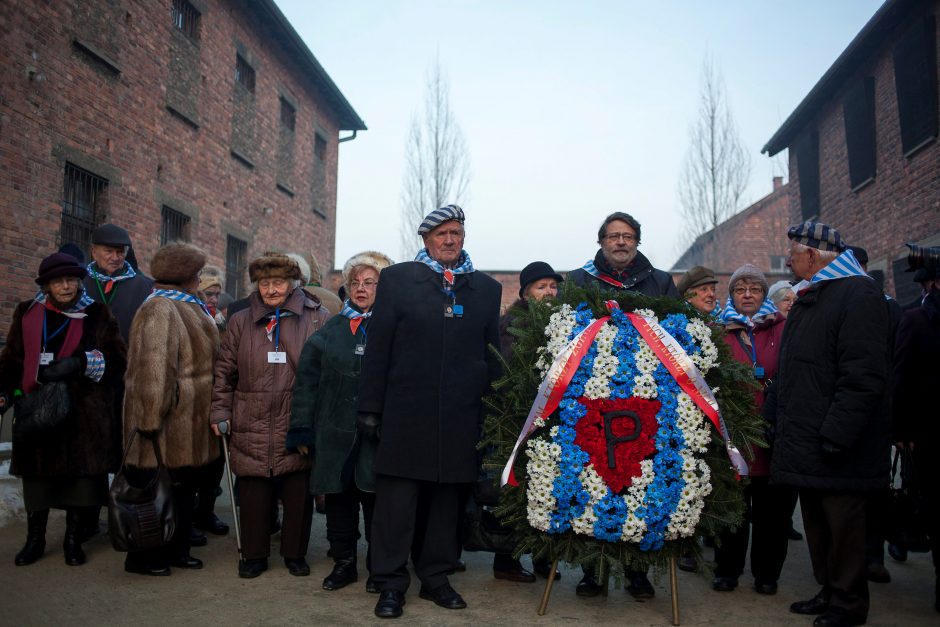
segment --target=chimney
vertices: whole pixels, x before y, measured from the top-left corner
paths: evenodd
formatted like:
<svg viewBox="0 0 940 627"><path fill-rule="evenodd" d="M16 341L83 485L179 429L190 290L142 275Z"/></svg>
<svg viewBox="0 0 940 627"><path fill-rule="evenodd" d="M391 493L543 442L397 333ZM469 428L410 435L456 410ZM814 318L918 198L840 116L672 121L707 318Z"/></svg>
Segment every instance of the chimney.
<svg viewBox="0 0 940 627"><path fill-rule="evenodd" d="M775 192L782 188L783 184L783 176L774 176L772 180L773 186L773 191Z"/></svg>

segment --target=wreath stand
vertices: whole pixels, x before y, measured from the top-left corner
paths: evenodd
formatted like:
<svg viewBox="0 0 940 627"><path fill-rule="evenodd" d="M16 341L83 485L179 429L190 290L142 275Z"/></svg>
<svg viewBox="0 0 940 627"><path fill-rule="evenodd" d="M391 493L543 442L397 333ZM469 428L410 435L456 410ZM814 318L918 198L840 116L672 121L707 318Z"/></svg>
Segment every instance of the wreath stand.
<svg viewBox="0 0 940 627"><path fill-rule="evenodd" d="M676 558L672 556L669 563L672 612L672 624L675 626L680 626L678 590L678 584L676 562ZM544 616L546 612L555 578L554 574L557 570L559 561L557 558L553 560L552 564L540 604L537 611L537 615ZM604 586L603 594L607 597L609 578L608 576L603 576Z"/></svg>

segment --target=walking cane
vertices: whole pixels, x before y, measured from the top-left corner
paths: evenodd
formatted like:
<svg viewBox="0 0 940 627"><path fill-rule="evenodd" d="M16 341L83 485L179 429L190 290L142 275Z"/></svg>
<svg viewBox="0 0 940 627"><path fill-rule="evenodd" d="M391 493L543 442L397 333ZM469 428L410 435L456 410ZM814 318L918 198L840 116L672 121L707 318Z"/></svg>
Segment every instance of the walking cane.
<svg viewBox="0 0 940 627"><path fill-rule="evenodd" d="M234 483L231 469L227 435L229 430L229 425L228 421L222 421L219 425L225 460L225 468L231 503L234 521L234 525L237 548L240 562L243 560L242 553L242 547L240 535L239 513L236 504L236 499L234 489Z"/></svg>

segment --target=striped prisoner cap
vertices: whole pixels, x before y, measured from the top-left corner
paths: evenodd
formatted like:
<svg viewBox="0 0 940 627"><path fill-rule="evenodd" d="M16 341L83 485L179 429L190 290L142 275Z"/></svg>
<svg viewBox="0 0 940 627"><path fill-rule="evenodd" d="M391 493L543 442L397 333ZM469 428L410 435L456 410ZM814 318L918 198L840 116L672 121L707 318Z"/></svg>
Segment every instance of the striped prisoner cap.
<svg viewBox="0 0 940 627"><path fill-rule="evenodd" d="M456 220L462 224L465 222L465 215L462 209L456 204L451 204L435 210L426 216L418 228L417 233L423 235L433 230L443 223L452 220Z"/></svg>
<svg viewBox="0 0 940 627"><path fill-rule="evenodd" d="M837 230L823 223L812 221L807 221L801 224L790 227L787 234L788 238L809 247L821 250L843 252L846 246Z"/></svg>

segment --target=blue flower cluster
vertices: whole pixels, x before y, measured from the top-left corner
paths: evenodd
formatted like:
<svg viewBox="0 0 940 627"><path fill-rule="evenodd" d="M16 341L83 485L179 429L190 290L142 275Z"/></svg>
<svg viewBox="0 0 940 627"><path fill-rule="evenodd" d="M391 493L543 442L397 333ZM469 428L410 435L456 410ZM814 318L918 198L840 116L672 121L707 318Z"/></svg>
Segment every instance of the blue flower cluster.
<svg viewBox="0 0 940 627"><path fill-rule="evenodd" d="M677 397L681 389L661 363L654 373L661 408L657 415L659 427L655 442L656 454L653 460L654 479L647 488L645 502L634 514L646 522L646 532L640 543L640 550L657 550L662 547L670 519L678 506L685 483L682 477L682 452L686 444L677 423ZM555 479L552 492L558 507L551 515L549 533L562 533L571 529L571 521L582 515L590 497L580 480L580 474L589 462L589 455L575 444L577 422L586 414L586 409L576 400L583 395L585 382L593 375L593 364L597 353L596 344L592 344L580 365L561 401L559 416L560 424L554 441L561 447L560 476ZM621 310L615 308L610 317L618 330L612 348L619 361L618 369L610 381L611 399L630 398L637 371L634 355L644 341ZM607 494L593 507L597 520L594 526L594 537L609 542L619 542L623 526L629 513L623 498L608 489ZM689 319L683 314L671 314L660 323L690 355L701 350L685 329ZM581 303L575 313L576 323L568 339L573 339L591 323L593 314L587 304Z"/></svg>

